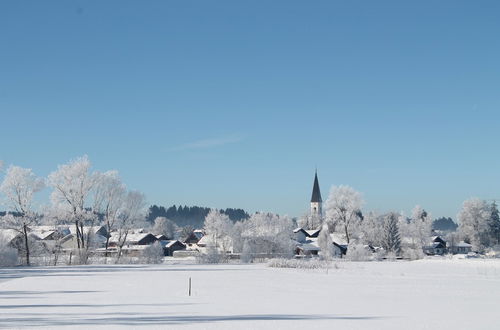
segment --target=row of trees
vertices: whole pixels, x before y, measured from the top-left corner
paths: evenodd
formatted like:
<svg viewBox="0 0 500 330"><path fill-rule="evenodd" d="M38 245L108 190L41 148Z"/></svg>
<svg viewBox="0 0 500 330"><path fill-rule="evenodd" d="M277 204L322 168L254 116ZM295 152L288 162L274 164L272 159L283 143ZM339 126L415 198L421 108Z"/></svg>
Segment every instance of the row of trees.
<svg viewBox="0 0 500 330"><path fill-rule="evenodd" d="M164 217L174 222L178 227L190 226L194 228L200 228L202 227L206 217L211 209L207 207L191 206L178 206L174 205L168 208L161 206L153 205L148 209L147 221L152 223L157 217ZM220 210L220 212L225 214L233 221L237 221L244 220L249 218L249 214L245 211L241 209L228 208L224 210Z"/></svg>
<svg viewBox="0 0 500 330"><path fill-rule="evenodd" d="M80 263L86 263L90 249L93 245L91 232L84 230L84 226L92 226L98 224L106 225L108 232L117 231L119 252L118 259L121 255L121 250L131 229L143 223L144 219L145 197L141 192L128 190L116 171L99 172L91 170L91 164L87 156L83 156L60 166L45 178L37 177L31 169L23 168L13 165L7 168L3 181L0 186L0 191L6 198L9 212L0 219L0 227L15 230L22 234L26 264L30 265L30 242L28 230L30 226L42 223L48 225L72 225L74 229ZM45 187L52 189L50 196L50 204L42 206L42 213L34 211L34 195ZM106 249L109 243L109 236L106 241Z"/></svg>

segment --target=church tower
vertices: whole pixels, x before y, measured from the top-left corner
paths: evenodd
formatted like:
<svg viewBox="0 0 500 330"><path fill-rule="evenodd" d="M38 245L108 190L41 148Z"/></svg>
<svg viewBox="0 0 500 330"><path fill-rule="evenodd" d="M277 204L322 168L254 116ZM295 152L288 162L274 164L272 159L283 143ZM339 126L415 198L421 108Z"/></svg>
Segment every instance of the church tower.
<svg viewBox="0 0 500 330"><path fill-rule="evenodd" d="M316 170L314 181L312 194L311 201L311 215L321 217L322 213L322 201L319 184L317 175L317 171Z"/></svg>

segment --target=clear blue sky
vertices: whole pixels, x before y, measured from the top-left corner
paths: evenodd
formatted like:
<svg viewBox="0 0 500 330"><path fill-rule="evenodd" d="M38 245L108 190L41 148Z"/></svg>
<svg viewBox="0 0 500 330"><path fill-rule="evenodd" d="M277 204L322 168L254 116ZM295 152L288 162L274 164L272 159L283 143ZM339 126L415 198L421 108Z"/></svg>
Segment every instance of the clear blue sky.
<svg viewBox="0 0 500 330"><path fill-rule="evenodd" d="M300 215L308 211L315 166L318 170L324 201L331 185L347 184L362 192L367 203L364 209L407 211L418 203L436 216L455 216L463 200L470 197L500 198L500 1L77 1L7 1L0 1L0 158L6 163L30 168L43 177L66 161L87 153L97 170L117 169L130 188L144 191L150 204L179 204L242 208Z"/></svg>

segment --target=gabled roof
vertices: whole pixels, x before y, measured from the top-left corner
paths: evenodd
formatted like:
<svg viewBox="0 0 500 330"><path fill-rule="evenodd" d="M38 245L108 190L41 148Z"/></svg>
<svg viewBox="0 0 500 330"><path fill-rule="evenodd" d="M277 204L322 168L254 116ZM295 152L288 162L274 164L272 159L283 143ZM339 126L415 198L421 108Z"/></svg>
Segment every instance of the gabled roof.
<svg viewBox="0 0 500 330"><path fill-rule="evenodd" d="M299 228L294 229L293 233L303 232L307 237L308 233L302 228L298 227Z"/></svg>
<svg viewBox="0 0 500 330"><path fill-rule="evenodd" d="M341 246L347 246L348 244L346 239L345 238L344 234L339 233L337 232L333 232L335 233L331 233L330 236L333 242Z"/></svg>
<svg viewBox="0 0 500 330"><path fill-rule="evenodd" d="M314 230L305 230L306 236L312 238L318 237L319 233L321 230L322 229L318 229Z"/></svg>
<svg viewBox="0 0 500 330"><path fill-rule="evenodd" d="M311 201L311 203L321 203L322 201L319 184L317 175L317 171L315 174L315 175L312 194Z"/></svg>
<svg viewBox="0 0 500 330"><path fill-rule="evenodd" d="M157 239L153 234L149 233L129 233L126 238L126 243L131 244L136 244L143 240L145 238L149 236L151 236L154 240L158 240ZM111 234L110 239L109 241L113 243L117 243L119 238L119 234L115 232Z"/></svg>
<svg viewBox="0 0 500 330"><path fill-rule="evenodd" d="M173 240L169 242L164 246L168 248L176 244L180 244L184 246L184 244L178 240Z"/></svg>

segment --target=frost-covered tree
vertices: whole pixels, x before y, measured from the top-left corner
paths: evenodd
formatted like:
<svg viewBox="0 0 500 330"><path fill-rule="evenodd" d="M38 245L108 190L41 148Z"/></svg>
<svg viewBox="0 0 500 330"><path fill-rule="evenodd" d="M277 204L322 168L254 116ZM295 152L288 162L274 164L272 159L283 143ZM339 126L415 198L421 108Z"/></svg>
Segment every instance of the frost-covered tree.
<svg viewBox="0 0 500 330"><path fill-rule="evenodd" d="M118 218L118 216L122 210L123 205L126 194L126 187L122 182L117 171L108 171L100 174L98 171L95 175L94 198L93 210L94 214L102 216L103 223L108 233L110 233L115 230L116 225ZM106 238L105 247L106 251L108 250L109 240L109 234Z"/></svg>
<svg viewBox="0 0 500 330"><path fill-rule="evenodd" d="M116 262L118 263L121 256L123 247L127 240L127 238L132 229L145 224L145 196L141 192L135 191L129 191L124 198L117 218L116 225L118 254Z"/></svg>
<svg viewBox="0 0 500 330"><path fill-rule="evenodd" d="M91 207L89 200L92 190L96 184L96 174L91 171L91 164L87 156L83 156L63 165L58 166L57 170L48 175L48 184L53 190L51 194L51 199L53 207L57 208L64 212L66 219L71 221L75 225L77 244L79 249L85 247L85 242L83 228L85 220L94 219L94 214L90 211Z"/></svg>
<svg viewBox="0 0 500 330"><path fill-rule="evenodd" d="M163 248L160 243L157 241L152 244L146 247L143 251L140 257L140 261L147 264L158 264L162 262L163 261L164 253Z"/></svg>
<svg viewBox="0 0 500 330"><path fill-rule="evenodd" d="M430 214L424 210L421 206L417 205L412 211L412 215L410 219L403 215L401 215L399 219L399 230L400 234L404 239L404 244L402 245L403 255L410 259L418 259L423 257L423 248L429 244L432 227L432 219Z"/></svg>
<svg viewBox="0 0 500 330"><path fill-rule="evenodd" d="M294 242L292 237L293 233L294 225L293 221L287 216L281 216L269 213L254 213L248 220L244 221L244 229L242 233L242 237L248 245L248 247L252 254L258 253L272 255L272 254L289 255L293 255L294 246Z"/></svg>
<svg viewBox="0 0 500 330"><path fill-rule="evenodd" d="M326 210L326 221L333 227L335 231L340 231L344 234L347 241L349 244L350 239L358 232L361 219L360 216L360 211L363 204L364 203L360 193L348 186L333 186L331 190L325 206Z"/></svg>
<svg viewBox="0 0 500 330"><path fill-rule="evenodd" d="M170 220L165 217L157 217L154 221L154 225L152 230L155 235L163 235L167 237L169 239L174 239L175 234L177 230L177 227L174 222Z"/></svg>
<svg viewBox="0 0 500 330"><path fill-rule="evenodd" d="M372 246L381 246L381 239L383 232L384 217L379 215L375 212L371 211L366 215L364 219L361 223L360 229L361 231L362 241Z"/></svg>
<svg viewBox="0 0 500 330"><path fill-rule="evenodd" d="M298 226L306 230L314 230L318 229L322 227L323 221L322 217L318 214L306 214L301 217L298 221Z"/></svg>
<svg viewBox="0 0 500 330"><path fill-rule="evenodd" d="M491 215L491 207L484 201L477 198L472 198L463 202L462 208L458 215L459 225L459 231L462 237L471 244L479 251L485 251L483 250L490 245L490 229L489 222Z"/></svg>
<svg viewBox="0 0 500 330"><path fill-rule="evenodd" d="M233 226L232 222L226 214L222 213L216 209L211 209L207 215L205 219L204 226L204 230L205 234L209 236L215 248L221 248L225 253L228 248L228 241L230 237Z"/></svg>
<svg viewBox="0 0 500 330"><path fill-rule="evenodd" d="M30 266L30 253L28 233L29 229L28 226L34 224L37 219L33 209L33 198L35 193L43 189L44 185L44 181L36 176L31 169L23 168L16 166L10 166L7 170L3 181L0 187L0 191L7 197L7 202L10 206L12 211L16 212L16 215L9 214L3 218L4 226L15 230L22 234L24 245L24 249L26 260L26 264Z"/></svg>
<svg viewBox="0 0 500 330"><path fill-rule="evenodd" d="M491 245L499 245L500 243L500 220L499 211L497 205L495 201L493 201L491 205L491 213L489 221L490 232L491 238Z"/></svg>
<svg viewBox="0 0 500 330"><path fill-rule="evenodd" d="M328 227L325 223L322 228L319 234L317 242L321 250L322 255L324 259L329 260L333 258L335 254L334 249L333 241L332 240L329 231Z"/></svg>
<svg viewBox="0 0 500 330"><path fill-rule="evenodd" d="M397 256L400 252L401 248L401 241L399 233L399 225L398 227L399 219L399 214L393 212L387 213L384 218L384 223L382 236L381 240L381 244L384 249L387 253L393 253Z"/></svg>

